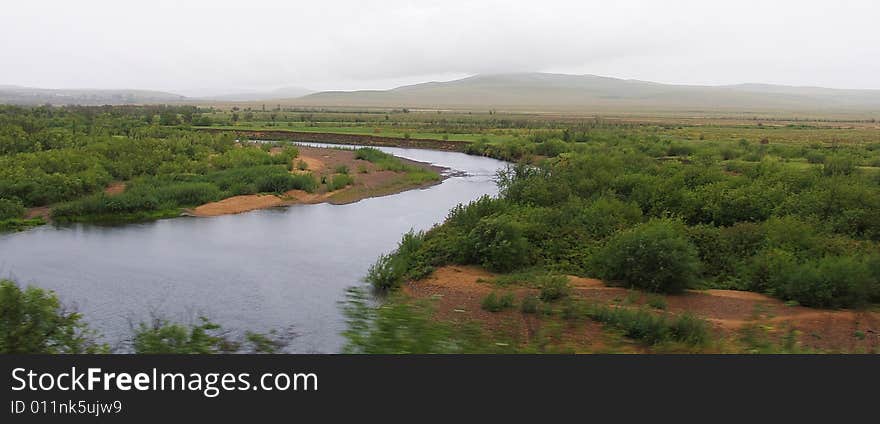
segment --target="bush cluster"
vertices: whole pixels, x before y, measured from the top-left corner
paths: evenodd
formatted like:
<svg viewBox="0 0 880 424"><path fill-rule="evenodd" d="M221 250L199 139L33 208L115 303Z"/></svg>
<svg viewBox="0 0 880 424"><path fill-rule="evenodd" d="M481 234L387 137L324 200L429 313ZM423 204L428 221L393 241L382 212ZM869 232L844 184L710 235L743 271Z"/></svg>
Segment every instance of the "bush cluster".
<svg viewBox="0 0 880 424"><path fill-rule="evenodd" d="M880 275L876 267L880 237L880 172L859 168L877 157L880 150L857 145L831 151L811 145L757 144L745 141L727 143L675 141L606 126L561 134L561 143L553 132L537 133L534 139L499 142L479 141L468 146L468 152L506 159L530 159L498 173L499 198L483 198L452 210L443 224L424 234L419 263L434 266L451 263L480 265L492 271L505 273L537 268L560 273L597 277L653 292L674 293L689 288L726 288L762 292L806 305L829 307L852 307L880 301ZM535 166L534 155L548 157Z"/></svg>

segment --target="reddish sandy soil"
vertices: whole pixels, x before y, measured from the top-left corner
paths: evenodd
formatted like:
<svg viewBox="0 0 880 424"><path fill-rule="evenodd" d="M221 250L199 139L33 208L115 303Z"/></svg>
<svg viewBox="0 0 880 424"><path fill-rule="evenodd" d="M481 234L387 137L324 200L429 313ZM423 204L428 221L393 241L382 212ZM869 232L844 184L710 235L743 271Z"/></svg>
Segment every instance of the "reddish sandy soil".
<svg viewBox="0 0 880 424"><path fill-rule="evenodd" d="M51 208L48 206L37 207L29 208L26 213L25 218L29 219L36 218L42 218L48 220L50 216L51 212Z"/></svg>
<svg viewBox="0 0 880 424"><path fill-rule="evenodd" d="M430 276L422 280L406 284L403 288L404 293L418 299L430 299L434 301L436 317L442 321L461 323L476 321L485 329L494 334L501 334L508 338L521 342L533 341L542 336L550 338L554 346L560 351L593 352L613 351L618 352L645 352L644 348L635 343L626 343L610 338L601 324L590 321L569 322L557 321L550 325L538 314L524 314L517 310L509 310L501 312L489 312L482 309L481 304L484 297L493 291L513 291L519 303L526 295L537 295L538 290L522 287L510 287L500 290L491 284L492 274L478 267L466 266L447 266L438 269ZM589 283L584 280L577 283Z"/></svg>
<svg viewBox="0 0 880 424"><path fill-rule="evenodd" d="M297 204L308 204L328 202L334 204L352 203L365 198L392 194L417 187L404 183L405 173L399 172L377 170L375 165L368 161L356 159L354 151L350 150L306 147L298 146L299 156L293 159L293 173L312 173L319 181L322 177L331 178L339 166L347 166L349 175L354 178L354 184L334 192L319 191L311 194L301 190L291 190L280 196L274 195L251 195L237 196L219 201L205 204L188 211L191 215L204 217L240 213L258 209ZM400 159L405 162L414 165L426 167L436 171L441 169L426 164ZM306 170L299 170L300 161L308 165ZM274 148L270 153L279 153L282 149Z"/></svg>
<svg viewBox="0 0 880 424"><path fill-rule="evenodd" d="M779 300L757 293L726 290L704 290L664 296L669 314L692 313L710 322L716 335L727 346L719 351L737 351L737 344L745 332L759 329L764 337L777 342L793 330L800 348L810 350L836 352L880 352L880 311L824 310L795 306L787 306ZM461 266L448 266L437 269L429 278L404 285L404 292L416 298L435 299L436 314L440 320L464 321L471 320L479 322L490 330L515 331L531 339L542 326L540 314L523 314L517 310L493 313L482 310L480 306L482 299L491 292L513 292L520 301L527 294L537 295L538 290L522 286L502 288L492 284L493 275L477 267ZM647 302L648 294L617 287L610 287L598 280L570 276L573 295L582 300L624 307L640 307ZM574 344L577 351L600 351L605 349L602 326L595 323L587 323L580 327L568 326L563 333L565 339Z"/></svg>
<svg viewBox="0 0 880 424"><path fill-rule="evenodd" d="M126 187L126 182L113 182L105 188L104 193L108 195L108 196L112 196L117 195L125 191Z"/></svg>

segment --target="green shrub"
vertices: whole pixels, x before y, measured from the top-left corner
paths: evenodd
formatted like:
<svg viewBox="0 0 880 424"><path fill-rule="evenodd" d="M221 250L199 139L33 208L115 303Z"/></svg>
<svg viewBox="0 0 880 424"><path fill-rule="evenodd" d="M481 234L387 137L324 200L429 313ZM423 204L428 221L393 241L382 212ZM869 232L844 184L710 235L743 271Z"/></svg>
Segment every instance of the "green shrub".
<svg viewBox="0 0 880 424"><path fill-rule="evenodd" d="M211 158L211 162L216 169L225 169L256 166L260 165L279 164L288 165L298 152L296 149L291 147L284 150L282 154L274 156L263 150L258 148L249 148L231 149Z"/></svg>
<svg viewBox="0 0 880 424"><path fill-rule="evenodd" d="M539 155L550 157L555 157L567 151L568 151L568 144L562 141L558 140L549 140L542 143L537 143L535 146L535 153Z"/></svg>
<svg viewBox="0 0 880 424"><path fill-rule="evenodd" d="M771 270L768 283L771 292L776 296L786 300L796 300L800 305L819 307L855 307L862 306L880 297L880 282L872 269L870 261L863 258L847 256L827 256L817 260L810 260L800 263L789 261L781 264Z"/></svg>
<svg viewBox="0 0 880 424"><path fill-rule="evenodd" d="M812 151L807 153L805 157L806 157L808 163L815 164L820 164L824 163L825 159L825 156L818 152Z"/></svg>
<svg viewBox="0 0 880 424"><path fill-rule="evenodd" d="M260 192L270 192L281 193L295 189L303 190L309 192L313 192L317 186L315 179L311 174L305 174L295 175L284 173L286 174L276 174L264 176L257 180L256 185Z"/></svg>
<svg viewBox="0 0 880 424"><path fill-rule="evenodd" d="M677 144L671 144L668 149L667 154L669 156L680 156L684 157L689 156L694 153L694 148L690 145L675 143Z"/></svg>
<svg viewBox="0 0 880 424"><path fill-rule="evenodd" d="M10 219L20 218L24 216L26 210L23 204L19 200L15 199L8 199L0 198L0 221Z"/></svg>
<svg viewBox="0 0 880 424"><path fill-rule="evenodd" d="M540 305L539 301L537 297L532 295L528 295L523 298L521 305L521 313L532 314L537 313Z"/></svg>
<svg viewBox="0 0 880 424"><path fill-rule="evenodd" d="M748 263L744 265L741 273L745 275L746 282L743 289L750 291L772 293L772 288L780 285L780 278L788 273L792 272L797 266L797 258L790 252L779 249L768 249L750 259Z"/></svg>
<svg viewBox="0 0 880 424"><path fill-rule="evenodd" d="M493 291L484 298L481 302L481 309L491 312L499 312L513 307L515 302L513 293L506 293L500 296Z"/></svg>
<svg viewBox="0 0 880 424"><path fill-rule="evenodd" d="M528 264L530 249L528 241L524 238L520 226L515 223L501 219L485 218L480 220L468 235L472 248L473 260L491 271L500 272L508 272L522 267Z"/></svg>
<svg viewBox="0 0 880 424"><path fill-rule="evenodd" d="M537 282L538 282L540 288L540 292L539 296L542 301L551 302L567 297L570 293L571 289L567 277L562 275L548 275L539 278Z"/></svg>
<svg viewBox="0 0 880 424"><path fill-rule="evenodd" d="M463 231L468 232L474 228L479 222L483 218L502 213L508 209L508 204L502 200L485 195L473 201L466 205L458 204L450 210L446 218L446 222L448 226L457 227Z"/></svg>
<svg viewBox="0 0 880 424"><path fill-rule="evenodd" d="M141 323L135 333L132 344L134 352L140 354L197 354L228 353L236 350L231 346L226 345L224 338L219 334L220 326L203 318L201 324L188 327L158 319L150 324Z"/></svg>
<svg viewBox="0 0 880 424"><path fill-rule="evenodd" d="M161 187L156 190L156 195L160 203L171 203L175 205L192 206L218 200L222 197L221 191L214 185L210 183L181 183L177 184L173 184Z"/></svg>
<svg viewBox="0 0 880 424"><path fill-rule="evenodd" d="M340 165L335 168L335 172L339 174L349 174L349 168L345 165Z"/></svg>
<svg viewBox="0 0 880 424"><path fill-rule="evenodd" d="M856 168L856 162L850 157L837 155L826 159L823 166L823 173L827 176L843 176L852 174Z"/></svg>
<svg viewBox="0 0 880 424"><path fill-rule="evenodd" d="M667 304L666 300L663 296L659 295L652 295L648 297L646 304L651 307L655 309L662 310L667 310Z"/></svg>
<svg viewBox="0 0 880 424"><path fill-rule="evenodd" d="M355 158L357 159L366 160L375 164L378 170L387 170L399 172L408 172L420 169L406 164L398 158L374 148L364 147L365 148L360 148L355 151Z"/></svg>
<svg viewBox="0 0 880 424"><path fill-rule="evenodd" d="M720 152L722 160L728 161L729 160L735 159L739 156L739 152L736 150L730 147L724 147L726 148L722 148Z"/></svg>
<svg viewBox="0 0 880 424"><path fill-rule="evenodd" d="M246 331L242 340L231 338L228 333L222 330L221 326L201 316L198 324L186 325L171 322L161 318L155 318L149 323L140 323L132 339L132 350L137 354L217 354L240 353L277 353L287 345L289 340L285 337L279 337L273 332L265 334Z"/></svg>
<svg viewBox="0 0 880 424"><path fill-rule="evenodd" d="M590 318L608 325L623 331L625 336L635 339L644 341L648 344L655 344L663 342L669 339L670 335L669 327L666 323L665 318L659 315L655 315L642 309L632 310L621 307L613 308L601 306L595 306L590 311Z"/></svg>
<svg viewBox="0 0 880 424"><path fill-rule="evenodd" d="M330 180L327 184L328 191L333 191L338 190L354 183L354 178L347 174L335 174Z"/></svg>
<svg viewBox="0 0 880 424"><path fill-rule="evenodd" d="M671 338L676 341L692 345L704 345L709 339L709 324L704 320L697 317L689 312L687 312L672 319L670 324Z"/></svg>
<svg viewBox="0 0 880 424"><path fill-rule="evenodd" d="M587 314L592 319L623 331L625 336L645 342L652 345L672 341L694 345L701 345L706 343L710 338L708 322L687 313L676 317L670 321L666 316L651 313L643 309L634 310L621 307L593 306L587 309Z"/></svg>
<svg viewBox="0 0 880 424"><path fill-rule="evenodd" d="M375 163L385 160L392 156L378 149L369 147L364 147L355 150L355 158Z"/></svg>
<svg viewBox="0 0 880 424"><path fill-rule="evenodd" d="M592 266L599 276L607 280L620 281L630 286L656 292L677 293L693 285L699 276L700 264L697 251L686 235L683 225L679 221L664 220L654 220L616 235L592 258Z"/></svg>
<svg viewBox="0 0 880 424"><path fill-rule="evenodd" d="M285 174L277 174L273 175L269 175L261 178L257 181L257 187L260 192L270 192L281 193L287 191L292 184L294 176Z"/></svg>
<svg viewBox="0 0 880 424"><path fill-rule="evenodd" d="M434 271L423 257L422 247L425 241L425 234L411 231L404 235L396 250L386 255L380 255L379 259L370 267L365 280L371 284L377 289L386 290L397 287L407 279L422 279Z"/></svg>

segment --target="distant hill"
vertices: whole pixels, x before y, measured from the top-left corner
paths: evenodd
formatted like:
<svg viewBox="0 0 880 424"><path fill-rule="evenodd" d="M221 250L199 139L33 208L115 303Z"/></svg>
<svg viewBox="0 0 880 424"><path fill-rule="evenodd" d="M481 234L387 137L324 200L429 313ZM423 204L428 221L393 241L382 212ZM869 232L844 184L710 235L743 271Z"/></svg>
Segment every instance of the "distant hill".
<svg viewBox="0 0 880 424"><path fill-rule="evenodd" d="M602 110L627 111L795 111L850 111L869 112L880 111L880 90L850 90L753 84L722 86L675 85L588 75L576 75L537 73L481 75L446 82L432 82L406 86L388 90L346 91L330 91L314 93L286 103L307 106L399 107L448 108L492 108L514 110Z"/></svg>
<svg viewBox="0 0 880 424"><path fill-rule="evenodd" d="M82 89L46 89L4 85L0 85L0 103L5 104L34 105L48 104L59 105L114 105L139 104L175 103L187 100L184 96L166 92L142 90Z"/></svg>
<svg viewBox="0 0 880 424"><path fill-rule="evenodd" d="M314 92L314 91L298 87L286 87L268 91L256 91L208 96L189 97L173 93L147 90L109 89L50 89L26 87L7 85L0 85L0 104L37 105L45 104L62 105L114 105L137 104L190 103L215 102L243 102L297 98Z"/></svg>
<svg viewBox="0 0 880 424"><path fill-rule="evenodd" d="M288 106L315 107L350 107L411 108L531 111L626 112L806 112L823 114L854 113L873 116L880 113L880 90L858 90L755 84L745 84L721 86L675 85L588 75L575 75L540 73L478 75L448 82L433 82L404 86L388 90L328 91L314 93L299 87L208 96L188 97L168 92L136 90L43 89L0 85L0 103L23 104L79 104L83 105L173 103L199 104L221 102L249 102L272 101Z"/></svg>
<svg viewBox="0 0 880 424"><path fill-rule="evenodd" d="M237 93L200 97L200 100L219 101L229 101L233 102L242 101L252 101L269 100L297 98L303 96L314 93L315 91L299 87L285 87L269 91L246 91Z"/></svg>

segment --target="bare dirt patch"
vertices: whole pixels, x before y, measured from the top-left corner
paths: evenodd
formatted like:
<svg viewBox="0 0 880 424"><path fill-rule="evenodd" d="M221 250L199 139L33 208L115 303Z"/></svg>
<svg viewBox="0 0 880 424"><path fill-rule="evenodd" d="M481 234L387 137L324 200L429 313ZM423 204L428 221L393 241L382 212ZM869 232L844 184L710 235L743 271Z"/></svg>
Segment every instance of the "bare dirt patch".
<svg viewBox="0 0 880 424"><path fill-rule="evenodd" d="M293 166L292 172L298 173L303 172L309 172L318 173L324 170L326 167L325 163L315 155L318 149L314 149L301 146L297 148L300 150L300 155L292 160ZM284 150L280 147L274 147L269 151L272 156L279 154ZM306 169L304 170L299 169L300 162L306 163ZM329 152L324 156L330 157ZM309 152L304 152L305 149Z"/></svg>
<svg viewBox="0 0 880 424"><path fill-rule="evenodd" d="M517 341L522 344L533 343L541 339L549 339L558 351L568 351L584 353L609 351L622 352L642 352L643 348L633 343L623 344L612 338L604 331L601 324L590 321L569 322L549 319L538 314L527 314L520 312L519 307L501 312L491 312L481 309L481 303L485 296L494 291L498 293L513 293L519 305L526 296L535 296L539 293L537 289L521 287L497 288L491 281L494 275L478 267L468 266L445 266L438 269L427 278L416 282L410 282L403 286L403 293L418 299L432 299L438 320L458 323L479 322L482 327L493 334L500 334ZM591 284L593 280L583 279L578 283Z"/></svg>
<svg viewBox="0 0 880 424"><path fill-rule="evenodd" d="M48 220L51 214L51 208L48 206L43 206L39 207L33 207L28 209L25 215L25 219L42 218Z"/></svg>
<svg viewBox="0 0 880 424"><path fill-rule="evenodd" d="M568 279L573 290L572 296L584 301L619 307L648 308L649 297L661 296L666 306L665 313L677 315L688 312L706 320L712 325L714 334L729 345L738 345L745 331L759 329L768 339L777 341L793 334L800 349L834 352L880 352L880 311L825 310L796 306L789 306L777 299L757 293L728 290L691 290L679 295L657 295L606 285L600 280L572 276ZM492 282L494 275L478 267L462 266L443 266L424 280L406 283L403 292L415 298L434 299L438 320L473 320L492 330L519 331L524 338L533 338L540 330L545 320L540 314L524 314L517 310L492 313L481 309L480 305L484 297L493 291L513 293L519 302L527 295L538 295L537 289L522 286L498 287ZM562 333L562 338L575 344L577 351L595 351L604 349L608 339L602 337L602 326L595 323L578 327L568 326Z"/></svg>
<svg viewBox="0 0 880 424"><path fill-rule="evenodd" d="M109 196L112 196L120 194L124 192L126 188L126 182L113 182L104 189L104 193Z"/></svg>
<svg viewBox="0 0 880 424"><path fill-rule="evenodd" d="M306 164L307 167L304 171L319 173L325 169L326 167L325 163L320 159L309 156L301 156L294 160L295 164L294 169L298 170L300 161Z"/></svg>

